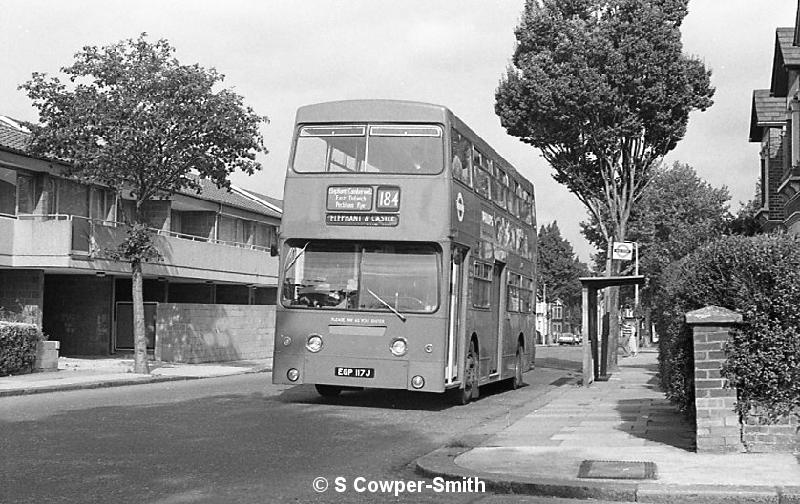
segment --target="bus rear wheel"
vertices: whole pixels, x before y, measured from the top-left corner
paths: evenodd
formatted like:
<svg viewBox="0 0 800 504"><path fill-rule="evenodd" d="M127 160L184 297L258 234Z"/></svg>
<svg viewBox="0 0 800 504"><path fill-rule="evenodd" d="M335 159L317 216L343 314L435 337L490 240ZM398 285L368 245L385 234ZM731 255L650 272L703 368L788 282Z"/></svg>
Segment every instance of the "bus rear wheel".
<svg viewBox="0 0 800 504"><path fill-rule="evenodd" d="M335 397L339 395L342 391L342 387L338 386L316 384L315 387L317 391L321 396L326 397Z"/></svg>

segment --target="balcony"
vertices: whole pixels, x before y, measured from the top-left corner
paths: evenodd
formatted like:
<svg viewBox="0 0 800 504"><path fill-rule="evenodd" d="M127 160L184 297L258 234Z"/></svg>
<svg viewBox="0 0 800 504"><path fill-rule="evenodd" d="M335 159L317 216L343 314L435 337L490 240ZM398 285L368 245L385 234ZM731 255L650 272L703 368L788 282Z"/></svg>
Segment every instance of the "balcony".
<svg viewBox="0 0 800 504"><path fill-rule="evenodd" d="M70 271L87 273L96 272L128 274L131 268L125 262L114 260L110 254L126 236L125 224L67 215L21 215L16 217L0 216L0 266L53 270L65 273ZM161 230L153 229L155 236L154 242L162 260L144 264L144 275L221 282L247 283L261 286L276 285L277 258L271 257L268 248L233 242L227 242Z"/></svg>

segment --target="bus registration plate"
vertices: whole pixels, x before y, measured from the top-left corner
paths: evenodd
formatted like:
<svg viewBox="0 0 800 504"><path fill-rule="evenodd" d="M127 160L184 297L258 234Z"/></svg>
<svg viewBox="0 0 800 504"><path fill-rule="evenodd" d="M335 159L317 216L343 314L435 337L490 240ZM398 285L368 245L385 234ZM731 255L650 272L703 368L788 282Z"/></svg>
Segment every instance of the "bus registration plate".
<svg viewBox="0 0 800 504"><path fill-rule="evenodd" d="M374 372L374 368L364 368L342 367L335 367L335 376L342 377L365 378L374 378L375 374Z"/></svg>

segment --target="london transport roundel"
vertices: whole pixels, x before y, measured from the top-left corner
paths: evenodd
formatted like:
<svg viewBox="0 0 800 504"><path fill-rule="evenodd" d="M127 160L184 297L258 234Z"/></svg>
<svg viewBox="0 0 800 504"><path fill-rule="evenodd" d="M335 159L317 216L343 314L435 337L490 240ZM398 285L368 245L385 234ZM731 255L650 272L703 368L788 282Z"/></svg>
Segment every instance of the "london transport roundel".
<svg viewBox="0 0 800 504"><path fill-rule="evenodd" d="M634 244L630 242L613 242L612 249L612 259L621 260L630 260L633 258L634 250Z"/></svg>
<svg viewBox="0 0 800 504"><path fill-rule="evenodd" d="M455 202L457 214L458 222L462 222L464 217L465 207L463 197L461 192L458 192L456 198Z"/></svg>

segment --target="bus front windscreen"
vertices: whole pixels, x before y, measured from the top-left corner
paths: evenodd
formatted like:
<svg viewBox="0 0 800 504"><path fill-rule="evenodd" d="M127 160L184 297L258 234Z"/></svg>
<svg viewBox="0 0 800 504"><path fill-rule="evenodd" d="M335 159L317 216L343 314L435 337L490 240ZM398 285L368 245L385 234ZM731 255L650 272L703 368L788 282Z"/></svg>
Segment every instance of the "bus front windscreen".
<svg viewBox="0 0 800 504"><path fill-rule="evenodd" d="M335 172L357 172L399 174L436 174L442 171L444 164L444 147L441 127L434 125L339 125L335 126L301 126L296 142L293 163L294 171L304 173Z"/></svg>
<svg viewBox="0 0 800 504"><path fill-rule="evenodd" d="M438 283L439 271L438 267L440 254L434 246L428 244L317 242L293 243L287 255L282 293L282 302L285 307L311 309L333 309L379 311L393 311L401 313L433 313L438 307L439 292Z"/></svg>

